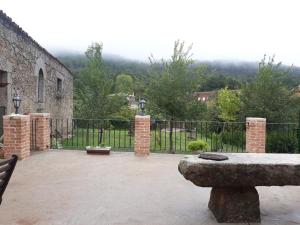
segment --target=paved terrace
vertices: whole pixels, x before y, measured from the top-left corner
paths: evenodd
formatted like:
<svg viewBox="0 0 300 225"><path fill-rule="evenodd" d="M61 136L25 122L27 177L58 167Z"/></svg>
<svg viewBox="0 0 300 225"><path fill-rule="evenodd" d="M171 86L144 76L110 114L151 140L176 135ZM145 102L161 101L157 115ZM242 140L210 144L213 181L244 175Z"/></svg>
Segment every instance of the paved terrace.
<svg viewBox="0 0 300 225"><path fill-rule="evenodd" d="M82 151L52 151L44 153L37 153L25 160L18 162L16 169L5 193L3 201L0 207L0 225L7 225L103 225L135 225L139 224L148 225L213 225L218 224L208 209L207 204L211 188L200 188L185 180L176 169L181 155L155 154L145 158L134 157L133 153L113 153L109 156L87 155ZM291 225L300 224L300 187L262 187L258 189L261 201L262 225Z"/></svg>

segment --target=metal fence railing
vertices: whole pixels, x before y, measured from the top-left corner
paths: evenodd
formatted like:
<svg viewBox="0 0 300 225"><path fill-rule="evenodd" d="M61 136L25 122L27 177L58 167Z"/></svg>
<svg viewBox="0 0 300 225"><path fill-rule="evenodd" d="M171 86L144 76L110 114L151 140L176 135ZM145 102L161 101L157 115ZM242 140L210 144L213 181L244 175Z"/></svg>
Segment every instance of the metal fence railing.
<svg viewBox="0 0 300 225"><path fill-rule="evenodd" d="M151 137L150 148L151 152L180 153L189 153L188 145L191 141L202 140L208 144L206 151L241 152L245 152L246 138L246 127L245 122L233 122L203 121L165 121L151 120ZM52 149L85 149L86 146L109 146L116 151L133 151L134 147L134 120L88 119L50 119L51 132L50 136ZM299 148L299 138L298 123L266 123L266 152L271 153L300 153ZM36 143L36 125L35 121L31 121L31 149L34 150Z"/></svg>
<svg viewBox="0 0 300 225"><path fill-rule="evenodd" d="M151 123L151 142L150 147L152 152L188 153L188 145L191 141L198 140L204 140L208 145L207 151L245 152L245 123L241 122L235 122L229 123L205 121L153 121ZM85 149L86 146L109 146L116 151L133 151L134 147L134 121L124 120L119 120L103 119L99 120L89 119L50 119L51 135L50 134L51 143L51 148L56 149Z"/></svg>
<svg viewBox="0 0 300 225"><path fill-rule="evenodd" d="M30 124L30 150L33 151L37 150L36 148L37 134L36 136L37 132L37 120L35 119L31 119Z"/></svg>
<svg viewBox="0 0 300 225"><path fill-rule="evenodd" d="M6 107L2 106L0 106L0 138L3 134L3 117L6 113Z"/></svg>
<svg viewBox="0 0 300 225"><path fill-rule="evenodd" d="M245 148L245 122L232 122L228 123L213 121L153 121L151 125L151 152L158 152L184 153L189 151L188 146L191 141L200 140L205 141L208 145L207 151L214 151L237 152L244 152Z"/></svg>
<svg viewBox="0 0 300 225"><path fill-rule="evenodd" d="M298 124L296 123L267 123L266 126L266 152L273 153L299 153L299 139Z"/></svg>
<svg viewBox="0 0 300 225"><path fill-rule="evenodd" d="M51 148L58 149L85 149L86 146L110 146L113 150L128 151L132 151L134 147L134 126L133 121L121 120L99 119L100 120L88 119L51 119L50 122L51 136L50 134L51 144Z"/></svg>

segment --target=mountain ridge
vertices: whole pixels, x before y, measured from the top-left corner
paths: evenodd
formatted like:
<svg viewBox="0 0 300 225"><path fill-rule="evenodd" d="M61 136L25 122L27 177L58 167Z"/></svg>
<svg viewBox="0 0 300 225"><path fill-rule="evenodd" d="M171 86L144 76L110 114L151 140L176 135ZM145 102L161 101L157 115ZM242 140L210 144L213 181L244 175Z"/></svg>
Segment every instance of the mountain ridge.
<svg viewBox="0 0 300 225"><path fill-rule="evenodd" d="M206 66L208 71L206 74L214 74L216 75L232 77L239 80L244 81L250 80L254 78L258 71L259 61L254 62L246 61L215 60L194 60L194 64L193 67L202 65ZM103 62L106 67L113 75L117 75L123 73L131 75L135 77L149 74L148 73L150 68L150 63L130 59L117 55L111 54L103 54ZM55 56L72 71L75 73L77 73L86 66L87 60L84 54L67 52L61 53L55 55ZM291 66L282 64L281 67L282 70L287 70L291 67L290 74L290 78L291 80L289 86L293 86L300 83L300 67L295 66Z"/></svg>

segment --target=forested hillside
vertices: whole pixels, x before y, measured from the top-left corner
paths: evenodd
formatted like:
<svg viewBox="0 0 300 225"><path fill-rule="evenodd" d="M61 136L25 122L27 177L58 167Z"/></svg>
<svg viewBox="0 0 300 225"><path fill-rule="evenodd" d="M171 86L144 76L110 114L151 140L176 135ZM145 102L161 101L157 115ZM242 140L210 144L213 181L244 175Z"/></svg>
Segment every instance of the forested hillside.
<svg viewBox="0 0 300 225"><path fill-rule="evenodd" d="M234 87L231 89L239 88L240 84L254 79L258 71L259 60L256 62L241 62L219 61L195 61L191 67L202 67L202 75L209 79L205 82L208 83L200 88L199 91L208 91L220 88L224 86ZM120 74L127 74L136 79L143 79L148 76L150 68L150 64L148 63L130 60L114 55L107 55L103 54L103 63L106 71L114 78ZM87 66L87 57L83 54L61 53L56 57L65 64L76 75L81 70ZM289 75L284 82L291 88L300 84L300 67L296 67L291 65L282 65L281 68L284 71L290 69Z"/></svg>
<svg viewBox="0 0 300 225"><path fill-rule="evenodd" d="M281 64L277 62L274 56L264 56L256 62L235 62L213 61L200 62L192 58L191 47L178 40L174 43L173 51L170 58L161 60L150 57L148 63L135 61L109 55L102 55L103 43L94 43L87 48L85 55L63 54L56 56L74 72L74 115L78 118L99 118L132 119L137 112L137 108L132 108L129 103L129 95L138 101L142 98L147 98L146 112L154 118L164 120L201 120L229 122L234 121L244 121L247 116L267 118L269 122L289 122L298 120L300 98L290 90L300 84L300 68ZM199 101L195 96L196 91L216 91L216 96L208 102Z"/></svg>

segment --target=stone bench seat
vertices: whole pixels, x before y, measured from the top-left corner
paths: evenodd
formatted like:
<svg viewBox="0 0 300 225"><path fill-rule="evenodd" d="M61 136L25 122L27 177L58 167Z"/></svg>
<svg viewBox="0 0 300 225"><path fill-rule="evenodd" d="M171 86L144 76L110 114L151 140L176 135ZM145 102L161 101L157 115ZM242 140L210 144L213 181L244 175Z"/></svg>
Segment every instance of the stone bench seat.
<svg viewBox="0 0 300 225"><path fill-rule="evenodd" d="M254 186L273 186L296 185L300 185L300 155L296 154L272 154L250 153L220 153L227 156L229 160L219 161L200 159L197 155L189 156L185 156L179 163L178 168L180 173L188 180L200 187L213 187L210 195L209 207L215 216L218 222L260 222L259 197L257 192Z"/></svg>

